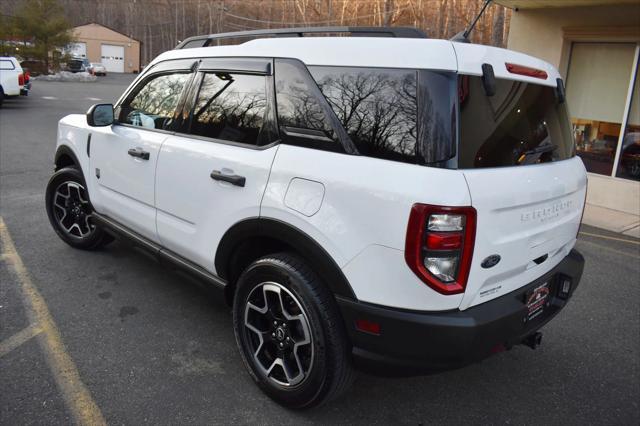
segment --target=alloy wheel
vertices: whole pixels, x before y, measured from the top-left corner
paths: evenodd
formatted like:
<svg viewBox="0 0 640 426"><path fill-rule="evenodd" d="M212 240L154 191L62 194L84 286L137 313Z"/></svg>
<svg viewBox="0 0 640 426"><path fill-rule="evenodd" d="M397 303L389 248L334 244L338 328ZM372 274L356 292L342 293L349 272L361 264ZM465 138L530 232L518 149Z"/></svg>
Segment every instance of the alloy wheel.
<svg viewBox="0 0 640 426"><path fill-rule="evenodd" d="M96 229L92 221L92 210L86 194L85 188L77 182L71 181L66 181L58 186L53 195L53 210L55 218L60 227L69 235L78 238L86 238Z"/></svg>
<svg viewBox="0 0 640 426"><path fill-rule="evenodd" d="M275 282L262 282L252 289L246 301L244 313L244 324L247 342L255 364L269 380L282 387L291 387L299 385L308 377L313 365L314 348L308 316L298 299L285 287Z"/></svg>

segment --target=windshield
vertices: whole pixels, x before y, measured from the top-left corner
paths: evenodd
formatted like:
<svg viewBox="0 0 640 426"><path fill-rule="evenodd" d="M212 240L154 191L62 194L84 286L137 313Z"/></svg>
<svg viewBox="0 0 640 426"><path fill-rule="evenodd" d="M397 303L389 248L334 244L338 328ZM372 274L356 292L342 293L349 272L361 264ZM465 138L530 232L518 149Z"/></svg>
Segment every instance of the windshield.
<svg viewBox="0 0 640 426"><path fill-rule="evenodd" d="M574 144L569 117L565 102L558 102L555 88L518 81L496 79L496 90L494 96L486 96L481 77L463 75L459 77L458 90L460 109L460 131L458 155L458 167L462 169L492 167L517 166L563 160L575 155Z"/></svg>

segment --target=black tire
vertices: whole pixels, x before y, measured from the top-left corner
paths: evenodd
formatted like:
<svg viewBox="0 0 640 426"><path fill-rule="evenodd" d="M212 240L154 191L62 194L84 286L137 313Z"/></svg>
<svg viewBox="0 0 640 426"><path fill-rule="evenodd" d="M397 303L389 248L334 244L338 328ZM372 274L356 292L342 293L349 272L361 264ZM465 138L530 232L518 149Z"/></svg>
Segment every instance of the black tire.
<svg viewBox="0 0 640 426"><path fill-rule="evenodd" d="M76 167L66 167L54 173L47 185L45 199L48 218L54 230L63 241L75 248L87 250L96 250L111 242L114 238L92 222L91 217L93 209L90 203L83 175Z"/></svg>
<svg viewBox="0 0 640 426"><path fill-rule="evenodd" d="M354 374L351 365L350 346L337 305L329 290L303 260L289 253L279 253L256 260L242 274L237 282L233 307L233 321L236 340L244 362L252 378L267 395L280 404L289 408L301 409L319 405L337 397L351 386ZM287 305L288 315L301 319L290 321L283 319L282 305ZM304 317L306 321L311 344L304 343ZM288 370L294 378L290 380L282 364L277 364L278 359L289 365ZM255 307L267 310L264 314L248 306L249 302ZM266 330L261 341L256 331ZM278 328L283 329L286 337L282 338ZM274 284L278 285L279 293L275 292ZM282 298L278 299L274 294L280 294ZM272 370L268 375L264 370ZM251 330L246 324L256 329Z"/></svg>
<svg viewBox="0 0 640 426"><path fill-rule="evenodd" d="M5 95L4 96L4 92L1 86L0 88L0 108L2 107Z"/></svg>

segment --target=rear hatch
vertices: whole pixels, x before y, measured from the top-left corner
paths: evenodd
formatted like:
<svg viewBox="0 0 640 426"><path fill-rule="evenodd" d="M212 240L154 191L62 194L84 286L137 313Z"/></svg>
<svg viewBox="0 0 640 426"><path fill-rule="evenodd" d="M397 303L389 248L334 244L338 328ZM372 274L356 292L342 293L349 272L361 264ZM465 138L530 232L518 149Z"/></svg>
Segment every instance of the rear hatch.
<svg viewBox="0 0 640 426"><path fill-rule="evenodd" d="M467 181L473 206L477 212L477 228L473 259L461 310L493 299L528 284L554 267L567 255L575 243L584 204L586 188L586 173L581 160L575 156L573 137L567 109L562 96L553 86L502 78L495 79L495 94L489 97L480 76L461 75L459 79L460 123L460 135L458 147L458 167Z"/></svg>
<svg viewBox="0 0 640 426"><path fill-rule="evenodd" d="M67 62L67 66L68 70L74 72L78 72L83 71L83 60L81 59L72 59Z"/></svg>

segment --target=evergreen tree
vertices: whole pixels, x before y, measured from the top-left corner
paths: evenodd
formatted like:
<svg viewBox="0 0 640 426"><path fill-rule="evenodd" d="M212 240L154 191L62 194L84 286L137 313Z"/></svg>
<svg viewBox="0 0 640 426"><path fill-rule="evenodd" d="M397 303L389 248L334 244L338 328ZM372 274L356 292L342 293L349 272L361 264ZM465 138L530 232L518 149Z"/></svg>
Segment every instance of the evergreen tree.
<svg viewBox="0 0 640 426"><path fill-rule="evenodd" d="M65 11L57 0L27 0L17 13L15 23L15 31L22 39L31 41L33 45L25 49L25 53L44 62L46 71L50 68L51 61L56 64L60 57L57 50L63 48L72 41L71 26L65 15Z"/></svg>

